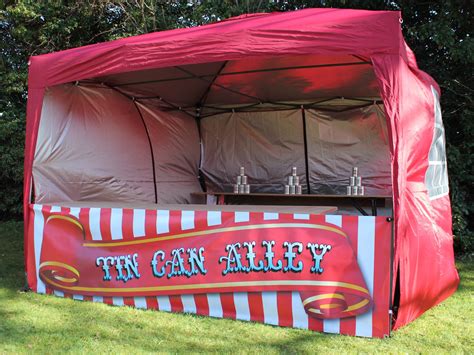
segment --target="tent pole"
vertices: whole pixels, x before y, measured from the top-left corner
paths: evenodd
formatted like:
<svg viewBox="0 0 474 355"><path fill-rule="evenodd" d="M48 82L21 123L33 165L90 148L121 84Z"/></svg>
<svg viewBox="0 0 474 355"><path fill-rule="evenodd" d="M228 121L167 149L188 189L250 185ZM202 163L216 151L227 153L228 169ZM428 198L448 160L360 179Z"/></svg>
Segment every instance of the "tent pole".
<svg viewBox="0 0 474 355"><path fill-rule="evenodd" d="M308 194L311 194L310 182L309 177L309 169L307 141L306 122L305 110L303 105L301 105L301 109L303 125L303 132L304 144L305 164L305 171L307 184Z"/></svg>
<svg viewBox="0 0 474 355"><path fill-rule="evenodd" d="M226 65L227 65L228 61L224 61L224 62L217 72L213 78L210 82L207 88L196 105L194 106L201 108L205 103L212 87L214 84L216 80L222 72Z"/></svg>
<svg viewBox="0 0 474 355"><path fill-rule="evenodd" d="M206 79L205 77L199 76L189 71L178 66L175 66L175 68L195 78L205 82L209 83L229 92L255 100L258 102L262 102L262 100L257 97L240 92L236 90L234 90L220 84L215 83L215 81L213 80Z"/></svg>
<svg viewBox="0 0 474 355"><path fill-rule="evenodd" d="M144 126L148 141L150 149L152 164L153 180L154 192L155 204L159 203L158 202L157 193L157 186L155 162L154 153L153 147L148 128L145 122L144 118L138 105L135 100L132 100Z"/></svg>
<svg viewBox="0 0 474 355"><path fill-rule="evenodd" d="M201 108L197 106L196 111L196 116L195 120L198 132L199 140L199 147L200 151L198 167L198 180L200 185L203 192L207 192L205 181L204 176L203 178L201 167L202 163L203 147L202 141L201 126L200 119L201 121Z"/></svg>
<svg viewBox="0 0 474 355"><path fill-rule="evenodd" d="M201 113L202 107L205 103L212 87L215 81L218 77L229 61L224 61L223 63L204 92L195 106L196 108L196 121L199 137L200 150L200 154L198 170L198 179L202 189L205 193L207 191L204 177L201 170L202 162L202 158L203 146L201 132L201 122L200 124L201 117Z"/></svg>
<svg viewBox="0 0 474 355"><path fill-rule="evenodd" d="M135 98L130 96L110 85L103 83L104 86L109 88L127 98L131 100L133 103L138 113L144 127L150 149L152 164L153 180L154 194L154 198L156 204L158 201L157 197L156 176L155 164L154 153L152 144L148 128L146 124L143 116L136 102Z"/></svg>

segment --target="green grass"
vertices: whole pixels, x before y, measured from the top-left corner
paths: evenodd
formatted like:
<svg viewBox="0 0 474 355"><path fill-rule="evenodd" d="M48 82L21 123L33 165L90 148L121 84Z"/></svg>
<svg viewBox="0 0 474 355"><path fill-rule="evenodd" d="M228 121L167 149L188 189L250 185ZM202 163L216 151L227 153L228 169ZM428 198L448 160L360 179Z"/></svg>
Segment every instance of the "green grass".
<svg viewBox="0 0 474 355"><path fill-rule="evenodd" d="M0 352L14 353L105 352L256 352L274 353L279 352L302 352L306 353L325 352L391 352L429 353L438 352L474 353L474 261L459 261L457 265L461 275L461 284L456 294L424 315L413 323L395 332L390 339L367 339L335 335L321 334L309 331L276 327L260 324L179 314L140 310L126 307L116 307L19 291L24 284L22 240L22 224L17 222L0 223Z"/></svg>

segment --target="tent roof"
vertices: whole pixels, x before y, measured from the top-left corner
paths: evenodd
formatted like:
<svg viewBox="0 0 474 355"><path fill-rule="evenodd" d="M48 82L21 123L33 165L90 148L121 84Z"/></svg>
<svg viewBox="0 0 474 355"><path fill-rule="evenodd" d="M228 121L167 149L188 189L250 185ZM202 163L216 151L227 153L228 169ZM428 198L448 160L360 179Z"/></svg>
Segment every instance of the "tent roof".
<svg viewBox="0 0 474 355"><path fill-rule="evenodd" d="M321 56L319 64L333 64L339 61L370 61L371 55L388 54L407 56L399 22L400 12L335 9L307 9L293 12L245 15L203 26L158 32L31 57L29 84L30 88L40 88L85 79L110 77L115 74L135 72L130 79L137 80L148 77L184 75L171 67L210 63L200 68L201 72L195 74L213 76L223 62L232 62L223 70L234 72L252 70L257 66L270 68L263 57L286 55L294 57L312 55ZM292 66L305 64L305 58L290 63L283 60L278 65ZM218 102L222 93L216 92L209 96L210 102ZM115 80L124 83L128 76L123 74ZM263 88L270 83L267 76L261 80ZM357 70L360 77L365 75L362 64ZM189 93L195 100L199 95L197 91ZM295 69L291 76L299 77ZM231 75L220 78L225 82ZM203 79L200 86L206 87ZM329 86L323 81L320 86ZM157 68L168 68L158 72ZM155 72L145 72L153 68ZM333 57L329 62L327 56Z"/></svg>

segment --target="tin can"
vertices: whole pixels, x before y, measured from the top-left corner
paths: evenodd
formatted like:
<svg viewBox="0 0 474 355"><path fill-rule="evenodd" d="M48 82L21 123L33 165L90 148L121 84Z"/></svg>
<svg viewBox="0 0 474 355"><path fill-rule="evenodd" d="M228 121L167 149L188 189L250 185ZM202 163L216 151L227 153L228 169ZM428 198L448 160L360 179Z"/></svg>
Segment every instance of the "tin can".
<svg viewBox="0 0 474 355"><path fill-rule="evenodd" d="M359 193L359 187L357 186L352 186L352 194L353 196L357 196Z"/></svg>
<svg viewBox="0 0 474 355"><path fill-rule="evenodd" d="M238 184L234 184L233 187L233 193L239 193L239 186Z"/></svg>
<svg viewBox="0 0 474 355"><path fill-rule="evenodd" d="M245 193L245 189L244 185L238 185L238 193L241 194Z"/></svg>
<svg viewBox="0 0 474 355"><path fill-rule="evenodd" d="M289 185L285 185L284 189L284 193L287 194L291 193L290 192L290 186Z"/></svg>
<svg viewBox="0 0 474 355"><path fill-rule="evenodd" d="M240 175L238 175L236 181L237 185L243 184L242 183L242 176Z"/></svg>
<svg viewBox="0 0 474 355"><path fill-rule="evenodd" d="M297 172L297 168L296 167L292 167L292 175L295 176L296 176Z"/></svg>
<svg viewBox="0 0 474 355"><path fill-rule="evenodd" d="M358 176L358 167L353 167L352 170L352 175L354 176Z"/></svg>
<svg viewBox="0 0 474 355"><path fill-rule="evenodd" d="M355 176L351 176L350 179L349 184L350 182L350 186L356 186L356 178Z"/></svg>
<svg viewBox="0 0 474 355"><path fill-rule="evenodd" d="M241 181L243 182L240 182L244 185L248 184L247 183L247 177L248 176L245 175L241 176Z"/></svg>
<svg viewBox="0 0 474 355"><path fill-rule="evenodd" d="M244 167L240 167L240 175L245 175L245 168Z"/></svg>
<svg viewBox="0 0 474 355"><path fill-rule="evenodd" d="M290 185L289 187L290 191L289 190L290 194L295 194L296 191L296 187L294 185Z"/></svg>
<svg viewBox="0 0 474 355"><path fill-rule="evenodd" d="M356 179L356 186L361 187L359 186L363 186L362 185L361 177L357 176Z"/></svg>
<svg viewBox="0 0 474 355"><path fill-rule="evenodd" d="M294 184L294 177L295 176L291 175L289 176L288 177L288 185L293 186Z"/></svg>
<svg viewBox="0 0 474 355"><path fill-rule="evenodd" d="M296 185L296 194L301 195L302 193L302 186L300 185Z"/></svg>
<svg viewBox="0 0 474 355"><path fill-rule="evenodd" d="M346 195L350 196L351 194L352 196L352 186L346 186Z"/></svg>
<svg viewBox="0 0 474 355"><path fill-rule="evenodd" d="M365 188L363 186L359 186L358 189L358 194L359 196L363 196L365 193Z"/></svg>
<svg viewBox="0 0 474 355"><path fill-rule="evenodd" d="M250 192L250 185L246 184L245 186L244 184L244 190L245 194L249 194Z"/></svg>
<svg viewBox="0 0 474 355"><path fill-rule="evenodd" d="M299 176L295 176L293 177L294 183L294 185L299 185L300 181Z"/></svg>

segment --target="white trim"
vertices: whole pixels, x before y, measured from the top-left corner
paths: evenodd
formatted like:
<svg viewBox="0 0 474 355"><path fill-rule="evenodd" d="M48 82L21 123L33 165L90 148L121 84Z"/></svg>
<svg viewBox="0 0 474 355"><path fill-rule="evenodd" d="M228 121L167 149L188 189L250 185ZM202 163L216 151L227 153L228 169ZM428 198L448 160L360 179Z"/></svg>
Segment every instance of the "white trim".
<svg viewBox="0 0 474 355"><path fill-rule="evenodd" d="M35 263L37 284L36 293L45 293L46 291L45 285L39 276L39 269L41 253L43 239L44 225L44 216L42 210L43 205L35 205L33 206L34 216L33 224L34 228L34 245Z"/></svg>
<svg viewBox="0 0 474 355"><path fill-rule="evenodd" d="M112 300L113 305L118 306L124 306L124 301L123 297L118 297L114 296L113 295Z"/></svg>
<svg viewBox="0 0 474 355"><path fill-rule="evenodd" d="M89 213L89 225L92 238L92 240L102 240L102 237L100 227L101 209L99 208L90 208Z"/></svg>
<svg viewBox="0 0 474 355"><path fill-rule="evenodd" d="M234 216L235 218L235 223L244 222L248 222L249 220L249 212L235 212Z"/></svg>
<svg viewBox="0 0 474 355"><path fill-rule="evenodd" d="M236 313L236 319L244 320L246 321L250 321L251 317L250 316L250 310L249 306L248 293L246 292L236 292L232 295L234 295L234 302Z"/></svg>
<svg viewBox="0 0 474 355"><path fill-rule="evenodd" d="M270 291L266 292L262 292L262 300L264 316L264 322L268 324L278 325L279 319L278 315L277 298L277 293L274 291Z"/></svg>
<svg viewBox="0 0 474 355"><path fill-rule="evenodd" d="M145 219L146 211L143 209L134 209L133 212L133 234L134 238L141 237L145 236Z"/></svg>
<svg viewBox="0 0 474 355"><path fill-rule="evenodd" d="M194 229L195 227L195 211L183 210L181 212L181 229L183 230L187 230Z"/></svg>
<svg viewBox="0 0 474 355"><path fill-rule="evenodd" d="M305 310L302 302L301 297L299 292L292 292L292 307L293 323L293 327L297 328L308 329L308 321L309 323L308 315Z"/></svg>
<svg viewBox="0 0 474 355"><path fill-rule="evenodd" d="M211 293L207 295L209 310L209 316L213 317L222 318L223 316L222 304L221 303L220 294L216 293Z"/></svg>
<svg viewBox="0 0 474 355"><path fill-rule="evenodd" d="M171 312L171 306L170 301L168 296L158 296L156 297L158 304L158 309L161 311Z"/></svg>
<svg viewBox="0 0 474 355"><path fill-rule="evenodd" d="M340 319L324 319L323 322L323 332L330 333L334 333L339 334L340 332ZM326 223L332 224L338 226L338 227L342 227L342 215L326 215L325 218Z"/></svg>
<svg viewBox="0 0 474 355"><path fill-rule="evenodd" d="M357 254L357 261L365 281L371 297L373 300L374 276L375 239L375 217L369 216L358 217L358 231ZM372 309L367 312L356 317L356 336L372 337L372 321L373 311Z"/></svg>
<svg viewBox="0 0 474 355"><path fill-rule="evenodd" d="M279 218L279 214L277 213L264 213L264 215L263 219L266 220L277 220Z"/></svg>
<svg viewBox="0 0 474 355"><path fill-rule="evenodd" d="M146 298L142 296L136 296L138 297L134 297L134 303L136 308L143 309L147 309L147 305Z"/></svg>
<svg viewBox="0 0 474 355"><path fill-rule="evenodd" d="M294 219L308 220L310 219L310 215L309 214L305 214L295 213L293 216Z"/></svg>
<svg viewBox="0 0 474 355"><path fill-rule="evenodd" d="M207 214L207 222L208 226L213 226L222 224L221 215L221 211L208 211Z"/></svg>
<svg viewBox="0 0 474 355"><path fill-rule="evenodd" d="M169 210L157 210L157 214L156 227L157 234L161 234L168 233L169 231L169 224L170 214Z"/></svg>
<svg viewBox="0 0 474 355"><path fill-rule="evenodd" d="M123 211L121 208L112 208L111 211L110 230L111 228L111 239L114 240L118 240L123 239L122 225Z"/></svg>
<svg viewBox="0 0 474 355"><path fill-rule="evenodd" d="M92 301L98 303L103 303L103 297L101 296L93 296Z"/></svg>
<svg viewBox="0 0 474 355"><path fill-rule="evenodd" d="M196 306L194 298L194 295L190 294L184 294L186 295L181 295L181 299L183 306L183 312L188 313L196 313Z"/></svg>

